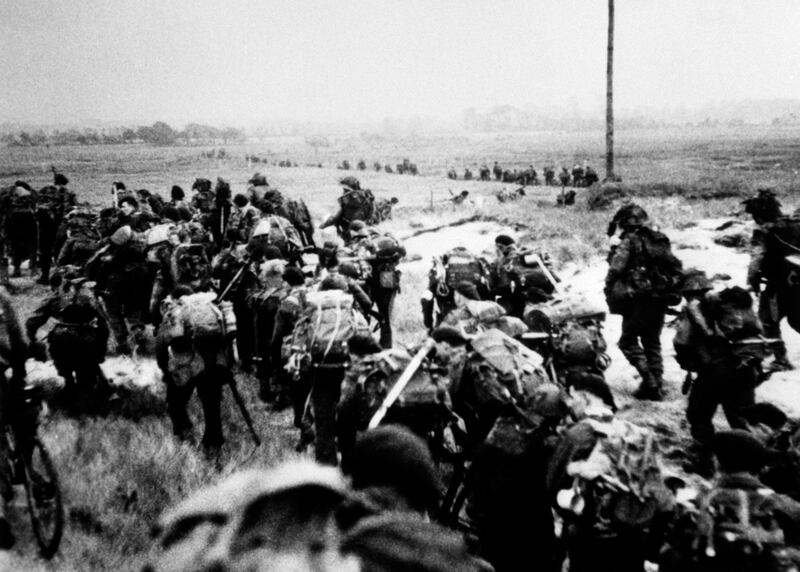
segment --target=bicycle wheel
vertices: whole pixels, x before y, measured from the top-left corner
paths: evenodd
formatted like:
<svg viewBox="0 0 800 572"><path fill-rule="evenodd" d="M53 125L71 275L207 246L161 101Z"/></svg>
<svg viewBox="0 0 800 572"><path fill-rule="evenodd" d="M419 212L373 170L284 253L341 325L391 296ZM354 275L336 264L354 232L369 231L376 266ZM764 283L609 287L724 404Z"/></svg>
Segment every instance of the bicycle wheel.
<svg viewBox="0 0 800 572"><path fill-rule="evenodd" d="M38 437L30 440L30 448L27 448L23 463L24 471L23 479L26 493L26 497L33 530L42 556L49 559L57 552L62 537L64 524L64 512L62 496L57 475L48 451Z"/></svg>

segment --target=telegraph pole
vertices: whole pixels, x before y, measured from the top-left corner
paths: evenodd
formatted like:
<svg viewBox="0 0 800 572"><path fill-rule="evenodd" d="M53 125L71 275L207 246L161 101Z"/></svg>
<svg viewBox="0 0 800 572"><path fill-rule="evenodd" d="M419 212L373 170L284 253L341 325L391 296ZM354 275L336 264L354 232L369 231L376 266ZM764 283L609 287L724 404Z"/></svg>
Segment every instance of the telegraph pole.
<svg viewBox="0 0 800 572"><path fill-rule="evenodd" d="M607 75L606 98L607 107L606 112L606 181L615 181L614 166L614 126L613 103L613 63L614 41L614 0L608 0L608 29L607 52Z"/></svg>

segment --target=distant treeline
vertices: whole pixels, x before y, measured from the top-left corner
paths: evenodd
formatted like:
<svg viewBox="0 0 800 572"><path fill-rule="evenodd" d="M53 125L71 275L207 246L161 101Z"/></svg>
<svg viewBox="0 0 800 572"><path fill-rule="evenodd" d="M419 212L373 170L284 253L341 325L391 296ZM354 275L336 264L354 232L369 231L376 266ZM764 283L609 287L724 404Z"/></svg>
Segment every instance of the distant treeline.
<svg viewBox="0 0 800 572"><path fill-rule="evenodd" d="M148 126L107 128L99 129L92 128L57 130L24 130L7 132L0 135L0 143L11 146L82 145L115 144L128 144L137 143L155 145L202 145L218 143L226 144L244 141L246 136L243 130L234 128L221 128L193 123L189 124L182 130L177 130L164 122L157 122Z"/></svg>

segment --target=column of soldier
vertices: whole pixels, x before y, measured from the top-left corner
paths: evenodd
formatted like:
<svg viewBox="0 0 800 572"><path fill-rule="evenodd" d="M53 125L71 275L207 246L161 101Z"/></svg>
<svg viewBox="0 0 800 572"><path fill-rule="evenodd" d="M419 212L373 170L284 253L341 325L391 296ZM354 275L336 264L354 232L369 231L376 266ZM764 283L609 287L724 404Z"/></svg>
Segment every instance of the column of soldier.
<svg viewBox="0 0 800 572"><path fill-rule="evenodd" d="M599 181L599 176L591 165L586 160L582 166L576 163L571 171L563 165L557 173L555 166L549 165L542 169L543 184L547 186L562 186L589 187ZM542 182L539 178L539 174L533 164L524 169L510 169L502 167L496 160L491 168L487 164L483 164L478 170L477 180L520 184L524 186L531 185L538 185ZM464 169L463 180L472 180L477 177L469 167ZM450 168L447 173L448 179L459 180L459 175L455 168Z"/></svg>
<svg viewBox="0 0 800 572"><path fill-rule="evenodd" d="M232 477L165 512L152 569L375 570L563 570L637 570L790 570L797 569L800 484L796 425L774 406L755 402L755 387L772 372L790 368L777 326L784 315L796 327L797 282L790 280L800 224L783 214L774 195L765 191L746 203L758 225L748 285L760 295L756 316L750 292L734 286L715 293L702 271L681 269L665 235L652 229L642 208L628 204L613 216L606 293L609 311L623 315L620 349L642 377L635 398L659 402L664 396L660 335L668 309L683 300L674 343L679 364L686 370L687 415L695 445L682 465L653 429L622 420L603 373L608 364L602 330L606 310L565 295L544 254L519 247L509 235L496 237L497 258L491 263L462 247L435 259L421 308L429 338L412 351L392 345L391 311L400 283L398 264L406 252L395 238L373 227L380 218L371 192L352 177L343 178L338 212L321 226L336 226L340 239L315 247L309 216L301 201L287 201L257 173L247 193L231 198L228 183L197 179L189 202L177 186L165 206L148 193L129 194L117 183L119 210L92 215L78 209L64 216L65 236L50 283L54 293L26 323L31 340L48 316L58 319L48 349L76 410L87 411L108 395L99 368L111 333L119 353L143 351L145 315L157 326L156 357L167 385L168 410L177 437L194 439L186 405L195 387L203 404L206 428L201 444L214 457L222 444L221 386L232 383L233 345L237 347L241 370L256 368L262 398L281 408L292 405L301 450L313 442L316 464L291 465ZM721 404L732 430L716 432L711 417ZM33 192L19 184L9 191L14 196ZM97 237L83 237L83 225L99 231ZM45 348L34 342L32 354L41 358ZM776 356L768 368L762 365L769 352ZM319 263L309 267L311 250Z"/></svg>

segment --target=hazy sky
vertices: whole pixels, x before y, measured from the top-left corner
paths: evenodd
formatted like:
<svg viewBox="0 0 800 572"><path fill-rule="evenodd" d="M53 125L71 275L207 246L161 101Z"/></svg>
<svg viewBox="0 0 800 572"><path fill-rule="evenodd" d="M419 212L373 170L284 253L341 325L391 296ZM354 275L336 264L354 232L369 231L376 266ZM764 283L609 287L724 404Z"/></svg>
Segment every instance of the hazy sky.
<svg viewBox="0 0 800 572"><path fill-rule="evenodd" d="M379 119L385 116L431 115L457 117L466 107L484 108L502 103L592 108L605 100L607 0L393 0L1 0L0 11L0 120L76 122L94 120L149 122L159 119L181 124L191 120L242 125L279 118L350 121ZM800 98L800 0L617 0L615 90L618 109L679 104L698 106L709 101L751 98Z"/></svg>

